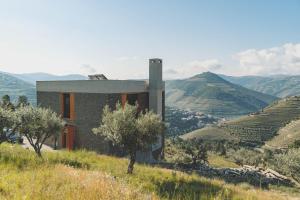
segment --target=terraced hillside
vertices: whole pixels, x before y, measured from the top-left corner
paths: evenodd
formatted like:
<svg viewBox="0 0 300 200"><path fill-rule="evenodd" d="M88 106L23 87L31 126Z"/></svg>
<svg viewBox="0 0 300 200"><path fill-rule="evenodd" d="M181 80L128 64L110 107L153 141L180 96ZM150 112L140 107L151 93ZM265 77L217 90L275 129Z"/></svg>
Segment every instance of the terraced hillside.
<svg viewBox="0 0 300 200"><path fill-rule="evenodd" d="M266 142L266 147L275 148L287 148L288 146L293 144L295 140L300 140L300 120L296 120L291 122L284 127L282 128L278 131L278 135L271 139L270 141Z"/></svg>
<svg viewBox="0 0 300 200"><path fill-rule="evenodd" d="M278 134L280 129L290 123L291 121L300 119L300 97L290 97L279 101L268 107L262 111L234 120L224 123L218 127L214 127L202 129L187 134L183 137L187 139L196 138L211 138L214 140L222 139L235 140L239 140L243 142L248 142L257 144L261 144L265 142L274 138Z"/></svg>
<svg viewBox="0 0 300 200"><path fill-rule="evenodd" d="M277 99L276 97L250 90L241 86L233 84L210 72L206 72L184 80L174 80L166 82L166 104L173 107L186 110L188 109L195 112L201 112L205 114L210 114L214 116L230 118L255 112L265 107Z"/></svg>

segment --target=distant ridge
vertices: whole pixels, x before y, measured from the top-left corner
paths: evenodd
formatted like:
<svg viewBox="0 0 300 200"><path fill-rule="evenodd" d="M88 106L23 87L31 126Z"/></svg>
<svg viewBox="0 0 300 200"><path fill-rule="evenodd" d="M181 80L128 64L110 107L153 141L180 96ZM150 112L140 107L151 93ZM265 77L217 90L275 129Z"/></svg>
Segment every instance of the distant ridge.
<svg viewBox="0 0 300 200"><path fill-rule="evenodd" d="M166 104L170 106L182 109L200 112L220 117L233 117L247 114L253 112L255 112L267 106L278 98L273 96L254 91L232 83L211 72L204 72L206 73L199 74L187 79L179 80L171 80L166 82Z"/></svg>
<svg viewBox="0 0 300 200"><path fill-rule="evenodd" d="M86 80L87 78L88 77L78 74L60 75L56 75L45 73L41 73L42 72L38 73L34 73L16 74L10 74L24 81L28 82L35 85L36 81L43 81L60 80Z"/></svg>
<svg viewBox="0 0 300 200"><path fill-rule="evenodd" d="M222 75L218 75L220 76L226 80L232 83L240 85L249 89L275 96L282 98L290 96L295 96L300 95L300 75L293 75L295 76L287 75L283 75L265 76L267 77L261 76L244 76L238 77Z"/></svg>
<svg viewBox="0 0 300 200"><path fill-rule="evenodd" d="M2 98L2 96L7 94L8 95L11 97L11 101L15 102L18 98L18 96L25 95L31 103L35 104L36 102L36 92L35 85L32 84L15 77L7 73L1 72L0 73L0 98Z"/></svg>

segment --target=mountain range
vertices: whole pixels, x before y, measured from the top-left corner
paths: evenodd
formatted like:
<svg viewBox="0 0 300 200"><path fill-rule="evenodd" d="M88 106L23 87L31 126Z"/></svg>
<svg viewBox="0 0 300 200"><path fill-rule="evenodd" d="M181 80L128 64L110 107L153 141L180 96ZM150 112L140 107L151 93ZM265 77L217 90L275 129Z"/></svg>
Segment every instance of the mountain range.
<svg viewBox="0 0 300 200"><path fill-rule="evenodd" d="M61 76L44 73L35 73L17 74L13 74L4 72L0 72L0 97L7 94L11 97L12 102L15 102L17 100L18 96L24 95L28 97L28 100L33 104L37 103L36 102L36 93L35 82L39 80L82 80L87 79L87 77L80 75L76 74L66 75Z"/></svg>
<svg viewBox="0 0 300 200"><path fill-rule="evenodd" d="M230 82L211 72L206 72L187 79L166 81L166 104L181 109L188 109L192 111L200 112L220 117L234 117L244 115L253 112L255 112L265 107L278 98L276 97L255 91Z"/></svg>
<svg viewBox="0 0 300 200"><path fill-rule="evenodd" d="M291 96L300 95L300 76L298 75L293 76L283 75L269 76L265 77L261 76L245 76L237 77L222 75L218 75L221 77L226 80L235 84L237 84L247 88L253 90L264 93L282 98L289 96Z"/></svg>

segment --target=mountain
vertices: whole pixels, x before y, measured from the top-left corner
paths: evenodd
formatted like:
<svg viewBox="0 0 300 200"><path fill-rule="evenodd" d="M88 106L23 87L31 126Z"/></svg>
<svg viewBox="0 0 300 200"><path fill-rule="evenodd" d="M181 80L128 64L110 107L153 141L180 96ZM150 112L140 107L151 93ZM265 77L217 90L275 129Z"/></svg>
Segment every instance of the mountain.
<svg viewBox="0 0 300 200"><path fill-rule="evenodd" d="M45 80L43 81L50 80L83 80L88 78L86 77L81 75L75 74L59 76L45 73L38 73L16 74L12 74L4 72L0 72L0 98L4 95L8 94L13 102L17 100L18 96L23 95L27 96L29 101L33 104L36 104L36 91L35 84L37 80Z"/></svg>
<svg viewBox="0 0 300 200"><path fill-rule="evenodd" d="M16 101L18 97L18 96L23 95L27 96L29 101L33 103L34 105L36 102L36 92L35 85L31 84L27 82L17 78L9 74L0 72L0 97L1 97L6 94L10 96L12 101Z"/></svg>
<svg viewBox="0 0 300 200"><path fill-rule="evenodd" d="M265 107L277 99L276 97L251 90L232 83L223 79L217 75L210 72L206 72L187 79L166 81L166 105L181 109L189 110L213 115L219 117L234 117L244 115L253 112L255 112Z"/></svg>
<svg viewBox="0 0 300 200"><path fill-rule="evenodd" d="M300 97L290 97L278 101L269 106L262 111L256 113L223 123L221 125L197 130L184 135L183 138L188 139L193 139L198 138L210 140L239 140L242 142L250 144L261 145L266 142L271 146L284 146L290 144L297 139L299 140L300 136L299 131L295 128L300 127L299 123L300 115Z"/></svg>
<svg viewBox="0 0 300 200"><path fill-rule="evenodd" d="M300 95L300 75L296 76L280 75L264 77L262 76L245 76L237 77L222 75L220 75L222 78L232 83L240 85L249 89L275 96L282 98L284 97Z"/></svg>
<svg viewBox="0 0 300 200"><path fill-rule="evenodd" d="M24 81L28 82L32 84L33 84L37 83L35 82L40 80L44 81L61 80L83 80L87 79L87 77L79 74L61 75L56 75L45 73L26 73L24 74L11 74L14 76Z"/></svg>

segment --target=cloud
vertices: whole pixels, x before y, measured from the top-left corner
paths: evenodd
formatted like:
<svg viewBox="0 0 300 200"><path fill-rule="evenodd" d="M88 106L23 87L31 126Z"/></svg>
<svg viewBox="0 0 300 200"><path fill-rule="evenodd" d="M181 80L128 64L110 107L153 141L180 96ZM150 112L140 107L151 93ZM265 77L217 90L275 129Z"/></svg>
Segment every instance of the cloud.
<svg viewBox="0 0 300 200"><path fill-rule="evenodd" d="M223 65L216 59L210 59L206 60L195 60L185 64L181 67L177 67L176 69L168 69L165 71L164 72L164 77L165 79L184 78L190 77L204 72L211 71L216 73L220 71L222 69Z"/></svg>
<svg viewBox="0 0 300 200"><path fill-rule="evenodd" d="M82 73L86 75L95 74L97 71L95 68L87 64L83 64L80 69L82 72Z"/></svg>
<svg viewBox="0 0 300 200"><path fill-rule="evenodd" d="M233 59L239 61L239 66L237 72L241 75L263 75L286 74L300 74L300 43L296 44L291 43L287 43L279 47L275 47L271 48L256 50L258 49L251 49L244 51L238 53L233 56Z"/></svg>

